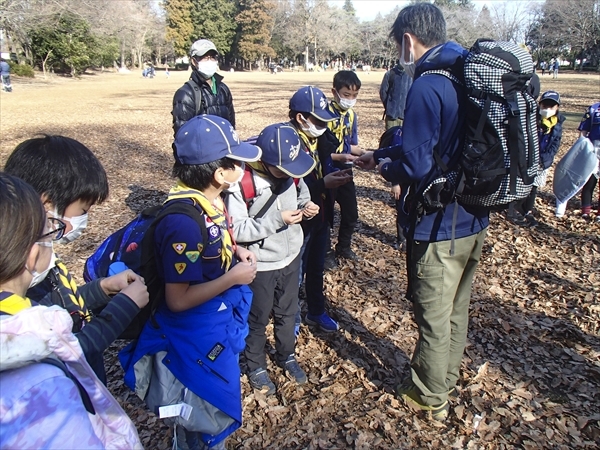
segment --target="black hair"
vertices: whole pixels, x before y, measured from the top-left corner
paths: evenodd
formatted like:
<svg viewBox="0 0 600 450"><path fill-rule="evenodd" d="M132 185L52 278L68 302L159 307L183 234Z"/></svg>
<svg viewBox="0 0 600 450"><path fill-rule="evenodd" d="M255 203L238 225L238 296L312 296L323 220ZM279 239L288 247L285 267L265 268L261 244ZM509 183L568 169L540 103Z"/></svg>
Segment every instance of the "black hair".
<svg viewBox="0 0 600 450"><path fill-rule="evenodd" d="M23 180L0 171L0 227L1 231L0 236L0 283L5 283L19 276L25 269L26 262L32 247L41 236L43 232L46 220L46 215L38 193Z"/></svg>
<svg viewBox="0 0 600 450"><path fill-rule="evenodd" d="M235 169L235 161L226 157L219 160L204 164L188 165L177 162L173 165L172 175L177 178L188 187L201 191L205 190L207 188L212 184L214 175L217 169L221 168L231 170Z"/></svg>
<svg viewBox="0 0 600 450"><path fill-rule="evenodd" d="M446 31L446 22L440 9L435 5L428 3L417 3L403 8L399 13L392 27L390 34L398 44L402 44L403 34L409 33L415 36L425 47L430 48L443 43L447 42Z"/></svg>
<svg viewBox="0 0 600 450"><path fill-rule="evenodd" d="M352 90L354 86L358 91L361 87L361 82L355 72L350 70L341 70L334 75L333 82L333 87L338 90L344 87Z"/></svg>
<svg viewBox="0 0 600 450"><path fill-rule="evenodd" d="M57 209L57 213L62 216L66 208L75 201L82 201L92 204L102 203L108 196L109 190L106 172L97 157L83 144L73 139L57 135L45 135L44 137L29 139L19 144L8 158L4 169L7 173L20 178L32 186L37 191L39 196L45 196L53 205Z"/></svg>

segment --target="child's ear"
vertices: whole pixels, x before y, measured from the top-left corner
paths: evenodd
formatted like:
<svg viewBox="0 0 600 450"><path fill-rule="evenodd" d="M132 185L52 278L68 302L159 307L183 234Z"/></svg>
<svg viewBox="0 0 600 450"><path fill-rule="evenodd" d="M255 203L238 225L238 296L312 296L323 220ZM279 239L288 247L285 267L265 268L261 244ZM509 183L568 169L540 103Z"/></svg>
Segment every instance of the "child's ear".
<svg viewBox="0 0 600 450"><path fill-rule="evenodd" d="M331 92L335 99L336 91L335 87L332 87Z"/></svg>
<svg viewBox="0 0 600 450"><path fill-rule="evenodd" d="M30 272L34 270L38 259L39 258L40 246L36 244L34 244L30 250L26 260L26 267Z"/></svg>

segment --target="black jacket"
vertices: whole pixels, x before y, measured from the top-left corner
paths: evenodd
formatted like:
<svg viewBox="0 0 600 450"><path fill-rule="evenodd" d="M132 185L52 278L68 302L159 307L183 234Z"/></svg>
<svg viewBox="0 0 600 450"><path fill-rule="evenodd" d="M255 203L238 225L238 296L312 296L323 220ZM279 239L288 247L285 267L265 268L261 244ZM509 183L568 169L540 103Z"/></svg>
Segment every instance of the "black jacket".
<svg viewBox="0 0 600 450"><path fill-rule="evenodd" d="M217 73L213 76L217 86L217 95L213 94L210 85L198 75L197 71L193 71L190 79L200 86L202 91L202 105L198 114L210 114L225 118L235 127L235 113L231 93L227 85L222 82L223 77ZM193 89L187 83L180 87L176 92L173 98L173 111L172 109L174 134L176 134L180 127L187 121L197 115Z"/></svg>

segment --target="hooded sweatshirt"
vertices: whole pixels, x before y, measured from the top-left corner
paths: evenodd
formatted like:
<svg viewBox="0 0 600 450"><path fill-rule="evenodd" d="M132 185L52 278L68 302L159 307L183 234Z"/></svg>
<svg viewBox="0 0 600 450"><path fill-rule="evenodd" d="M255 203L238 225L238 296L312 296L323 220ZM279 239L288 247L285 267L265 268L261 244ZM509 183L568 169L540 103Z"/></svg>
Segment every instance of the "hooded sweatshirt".
<svg viewBox="0 0 600 450"><path fill-rule="evenodd" d="M433 181L442 174L442 170L435 161L433 152L438 153L446 165L452 165L462 151L466 96L463 87L455 83L442 74L423 72L435 70L447 70L460 80L464 80L463 65L467 51L456 43L448 42L428 50L417 63L413 85L408 93L403 130L403 145L382 149L374 152L375 161L388 157L393 160L382 168L382 174L386 180L403 185L410 184L414 192L422 192ZM453 202L440 211L417 218L415 211L408 211L411 217L411 234L414 240L428 242L452 240L452 233L454 209L458 208L455 226L455 238L462 238L476 234L487 227L489 222L489 212L485 209L466 207Z"/></svg>

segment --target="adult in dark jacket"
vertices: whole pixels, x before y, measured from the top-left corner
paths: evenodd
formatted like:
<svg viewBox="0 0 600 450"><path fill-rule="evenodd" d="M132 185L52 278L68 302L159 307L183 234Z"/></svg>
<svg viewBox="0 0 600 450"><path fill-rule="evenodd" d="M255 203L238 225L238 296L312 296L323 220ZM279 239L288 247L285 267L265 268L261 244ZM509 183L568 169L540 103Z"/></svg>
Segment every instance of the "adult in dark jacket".
<svg viewBox="0 0 600 450"><path fill-rule="evenodd" d="M412 77L408 76L400 65L396 65L391 69L386 72L382 81L380 88L380 98L385 110L385 122L386 130L394 126L402 126L404 118L404 113L407 95L413 81Z"/></svg>
<svg viewBox="0 0 600 450"><path fill-rule="evenodd" d="M480 259L481 250L488 226L488 211L465 207L454 202L440 210L421 216L412 202L408 232L407 264L410 296L413 302L414 316L419 328L419 336L411 362L411 374L403 384L398 386L397 393L409 406L427 413L436 420L446 420L449 411L448 395L455 390L467 335L469 306L473 276ZM466 98L462 85L438 73L423 74L431 70L448 70L461 80L463 64L467 51L457 44L446 41L446 24L442 12L434 5L427 3L417 3L401 10L392 28L392 34L398 46L401 64L409 75L414 75L414 81L407 98L402 144L361 156L364 168L373 168L379 162L379 171L387 181L411 185L412 192L420 193L442 173L434 158L434 152L438 154L447 166L453 164L462 150L462 133L465 115Z"/></svg>
<svg viewBox="0 0 600 450"><path fill-rule="evenodd" d="M190 62L193 70L190 81L194 88L187 83L177 90L174 96L172 112L174 135L184 123L196 115L209 114L225 118L235 127L235 114L231 92L227 85L223 83L223 77L216 73L218 66L218 52L214 44L210 40L202 39L193 43L190 52ZM200 90L201 105L196 105L194 89Z"/></svg>

